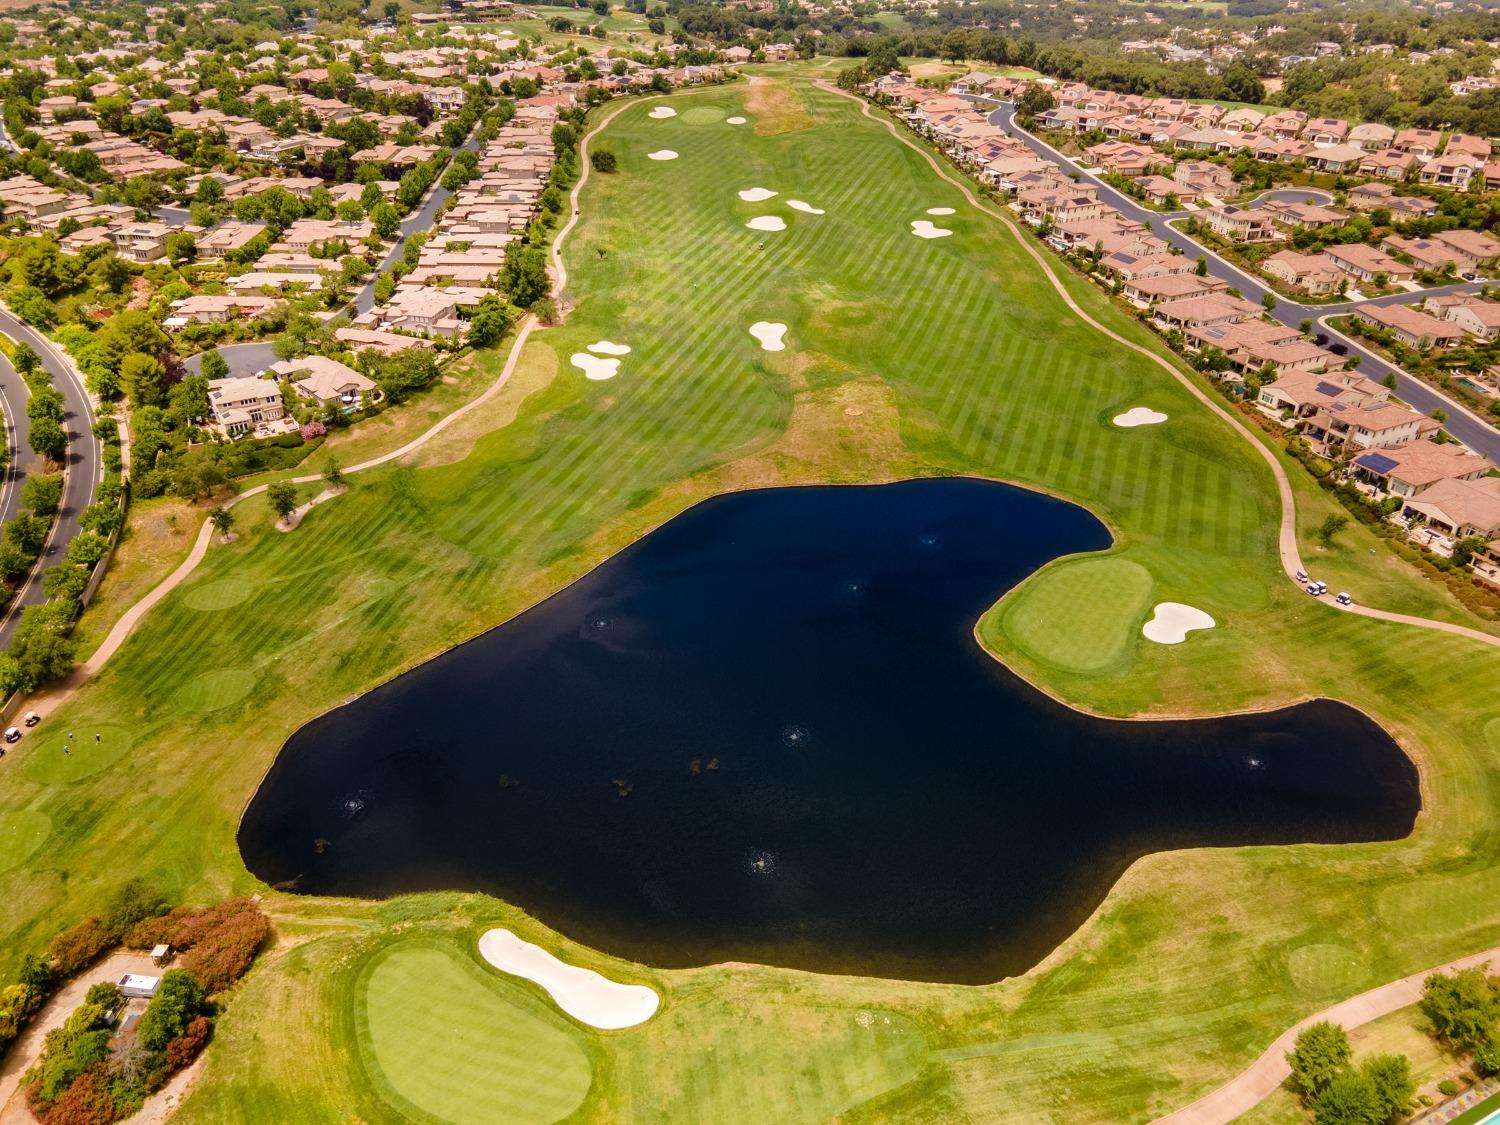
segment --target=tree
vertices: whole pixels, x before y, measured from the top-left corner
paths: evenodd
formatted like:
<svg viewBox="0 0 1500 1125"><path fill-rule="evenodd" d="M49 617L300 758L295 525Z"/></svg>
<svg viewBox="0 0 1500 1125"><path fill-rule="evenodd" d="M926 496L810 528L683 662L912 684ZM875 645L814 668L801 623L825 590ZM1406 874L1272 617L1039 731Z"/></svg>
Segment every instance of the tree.
<svg viewBox="0 0 1500 1125"><path fill-rule="evenodd" d="M394 294L396 286L393 276L389 273L380 273L375 280L373 290L374 299L377 304L383 305L389 302Z"/></svg>
<svg viewBox="0 0 1500 1125"><path fill-rule="evenodd" d="M1291 1082L1294 1088L1308 1099L1315 1099L1327 1089L1337 1075L1348 1066L1352 1053L1347 1033L1341 1026L1327 1021L1311 1024L1298 1035L1293 1050L1287 1054L1286 1059L1291 1069Z"/></svg>
<svg viewBox="0 0 1500 1125"><path fill-rule="evenodd" d="M536 301L550 293L550 280L547 274L545 256L541 248L513 242L506 245L500 279L501 288L507 295L511 303L521 308L528 308Z"/></svg>
<svg viewBox="0 0 1500 1125"><path fill-rule="evenodd" d="M1206 257L1200 254L1196 258L1195 272L1196 276L1203 277L1208 275L1208 263Z"/></svg>
<svg viewBox="0 0 1500 1125"><path fill-rule="evenodd" d="M343 487L345 480L340 463L335 455L330 453L328 457L322 474L323 478L333 488Z"/></svg>
<svg viewBox="0 0 1500 1125"><path fill-rule="evenodd" d="M1031 119L1056 107L1055 97L1044 87L1033 84L1026 89L1017 100L1017 114L1025 119Z"/></svg>
<svg viewBox="0 0 1500 1125"><path fill-rule="evenodd" d="M22 488L21 499L22 504L36 515L51 516L59 510L63 486L62 474L52 474L28 476Z"/></svg>
<svg viewBox="0 0 1500 1125"><path fill-rule="evenodd" d="M22 341L16 343L13 356L13 363L17 371L28 381L40 367L40 358L27 342Z"/></svg>
<svg viewBox="0 0 1500 1125"><path fill-rule="evenodd" d="M227 541L234 524L234 517L232 512L223 506L217 506L209 511L208 518L220 538L221 542Z"/></svg>
<svg viewBox="0 0 1500 1125"><path fill-rule="evenodd" d="M1430 417L1441 424L1447 421L1448 415L1446 411L1439 407L1433 409L1430 413Z"/></svg>
<svg viewBox="0 0 1500 1125"><path fill-rule="evenodd" d="M120 375L122 384L133 405L162 405L166 402L165 368L153 355L135 353L125 357L120 366Z"/></svg>
<svg viewBox="0 0 1500 1125"><path fill-rule="evenodd" d="M481 302L471 318L467 338L469 345L476 348L492 347L502 339L510 324L510 317L505 305L499 300L492 297L485 297Z"/></svg>
<svg viewBox="0 0 1500 1125"><path fill-rule="evenodd" d="M297 506L298 495L296 486L287 480L270 484L267 489L267 495L272 509L276 512L278 519L283 521L294 511Z"/></svg>
<svg viewBox="0 0 1500 1125"><path fill-rule="evenodd" d="M1325 548L1331 547L1336 536L1346 528L1350 521L1348 516L1340 513L1332 513L1325 518L1319 526L1315 533L1316 537Z"/></svg>
<svg viewBox="0 0 1500 1125"><path fill-rule="evenodd" d="M1374 1084L1364 1072L1346 1069L1332 1078L1323 1090L1312 1101L1314 1112L1314 1125L1378 1125L1378 1099Z"/></svg>
<svg viewBox="0 0 1500 1125"><path fill-rule="evenodd" d="M594 171L602 173L614 173L617 168L617 158L614 152L606 149L598 149L590 152L590 161Z"/></svg>
<svg viewBox="0 0 1500 1125"><path fill-rule="evenodd" d="M174 265L181 265L191 262L197 258L197 247L196 240L192 234L184 231L175 231L167 235L165 242L166 255Z"/></svg>
<svg viewBox="0 0 1500 1125"><path fill-rule="evenodd" d="M399 212L390 204L383 200L370 211L370 219L375 233L382 239L392 239L399 230L400 222Z"/></svg>
<svg viewBox="0 0 1500 1125"><path fill-rule="evenodd" d="M1457 971L1453 975L1433 974L1424 981L1424 994L1420 1004L1421 1010L1431 1023L1438 1036L1461 1051L1473 1051L1493 1042L1497 1020L1500 1016L1500 998L1481 967Z"/></svg>
<svg viewBox="0 0 1500 1125"><path fill-rule="evenodd" d="M217 349L205 353L201 361L199 371L204 379L212 381L230 377L230 366Z"/></svg>
<svg viewBox="0 0 1500 1125"><path fill-rule="evenodd" d="M1277 298L1275 294L1271 292L1266 292L1261 299L1262 306L1269 312L1273 310L1277 304Z"/></svg>
<svg viewBox="0 0 1500 1125"><path fill-rule="evenodd" d="M67 635L73 607L46 605L31 605L23 610L20 624L14 633L7 653L13 660L8 669L14 680L5 687L29 693L41 685L66 676L74 667L75 647Z"/></svg>
<svg viewBox="0 0 1500 1125"><path fill-rule="evenodd" d="M61 462L68 444L68 437L62 426L57 420L45 417L32 421L28 437L29 444L35 453L56 462Z"/></svg>
<svg viewBox="0 0 1500 1125"><path fill-rule="evenodd" d="M1403 1115L1416 1091L1409 1059L1403 1055L1386 1054L1368 1058L1361 1066L1361 1072L1369 1078L1373 1086L1375 1095L1376 1121L1381 1125L1393 1122Z"/></svg>
<svg viewBox="0 0 1500 1125"><path fill-rule="evenodd" d="M172 969L162 976L156 993L142 1016L137 1028L137 1037L151 1051L164 1051L170 1041L182 1035L192 1021L204 1011L204 997L202 988L190 973L182 969Z"/></svg>

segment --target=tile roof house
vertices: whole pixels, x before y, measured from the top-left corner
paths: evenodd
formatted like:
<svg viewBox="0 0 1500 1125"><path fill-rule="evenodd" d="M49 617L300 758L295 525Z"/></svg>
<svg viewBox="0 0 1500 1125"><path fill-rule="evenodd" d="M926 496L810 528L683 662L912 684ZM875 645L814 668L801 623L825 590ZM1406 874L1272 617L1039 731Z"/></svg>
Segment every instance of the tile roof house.
<svg viewBox="0 0 1500 1125"><path fill-rule="evenodd" d="M1450 443L1441 444L1425 440L1363 453L1354 459L1353 467L1356 478L1375 486L1382 492L1406 498L1420 495L1442 480L1476 480L1482 478L1494 467L1490 461L1471 452L1461 445Z"/></svg>
<svg viewBox="0 0 1500 1125"><path fill-rule="evenodd" d="M1411 347L1425 349L1431 347L1444 348L1453 346L1461 341L1463 332L1456 324L1403 305L1376 306L1367 304L1356 308L1353 316L1364 322L1389 331L1399 340Z"/></svg>

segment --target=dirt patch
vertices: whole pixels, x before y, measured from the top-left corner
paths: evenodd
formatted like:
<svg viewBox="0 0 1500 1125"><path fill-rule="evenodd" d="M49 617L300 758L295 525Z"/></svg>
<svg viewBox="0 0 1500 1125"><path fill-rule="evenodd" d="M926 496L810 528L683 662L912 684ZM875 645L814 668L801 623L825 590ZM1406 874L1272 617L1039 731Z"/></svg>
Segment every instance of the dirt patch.
<svg viewBox="0 0 1500 1125"><path fill-rule="evenodd" d="M744 100L746 111L750 115L755 132L759 135L775 135L804 129L811 126L811 118L796 87L791 83L779 81L775 82L759 77L750 77Z"/></svg>

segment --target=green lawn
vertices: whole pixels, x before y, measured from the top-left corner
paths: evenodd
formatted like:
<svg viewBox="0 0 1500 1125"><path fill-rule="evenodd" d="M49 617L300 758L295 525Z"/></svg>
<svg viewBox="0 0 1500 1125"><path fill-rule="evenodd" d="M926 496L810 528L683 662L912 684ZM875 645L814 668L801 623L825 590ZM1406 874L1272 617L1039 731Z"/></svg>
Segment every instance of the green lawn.
<svg viewBox="0 0 1500 1125"><path fill-rule="evenodd" d="M573 308L565 326L534 335L510 387L408 464L375 469L289 534L273 533L263 499L238 507L240 540L213 548L192 580L163 602L95 680L5 761L0 800L0 968L98 904L114 883L142 874L192 898L255 888L233 846L239 812L287 735L313 716L530 605L698 499L730 488L959 472L1016 481L1087 504L1117 536L1107 556L1062 560L1003 600L979 625L980 638L1014 669L1076 705L1114 715L1190 713L1271 705L1320 693L1346 699L1376 715L1421 763L1426 809L1410 841L1356 846L1211 849L1152 856L1134 865L1093 918L1032 973L980 989L819 976L756 967L654 973L578 947L493 900L437 894L384 905L268 897L281 943L238 989L183 1113L184 1122L397 1120L402 1107L357 1061L358 967L397 925L469 947L481 924L503 923L581 963L658 983L668 998L656 1019L622 1034L580 1033L592 1080L579 1116L595 1121L1141 1121L1189 1100L1242 1067L1290 1022L1351 992L1500 941L1500 839L1490 829L1500 810L1500 655L1470 642L1331 612L1280 577L1273 553L1279 506L1261 458L1165 373L1068 314L1019 243L848 100L761 72L758 80L672 98L678 118L650 120L645 103L621 106L599 141L619 155L619 173L590 178L567 250ZM1462 607L1394 562L1379 543L1353 528L1327 562L1364 601L1462 620ZM1150 603L1168 599L1203 607L1220 625L1169 648L1139 638ZM55 732L120 731L115 760L59 764ZM568 357L603 338L631 345L615 379L587 382ZM437 1009L451 1020L503 1021L489 991L455 989ZM1104 324L1160 348L1083 281L1067 287ZM1333 509L1311 481L1294 475L1304 530ZM787 351L764 353L746 329L758 319L786 322ZM1109 419L1136 404L1168 412L1168 423L1122 431ZM919 240L909 224L942 205L951 238ZM782 217L784 232L746 230L755 215ZM751 205L735 193L755 185L781 194ZM788 207L792 197L827 211L813 216ZM523 1112L552 1112L549 1091Z"/></svg>
<svg viewBox="0 0 1500 1125"><path fill-rule="evenodd" d="M369 961L357 982L355 1023L361 1058L379 1090L413 1118L472 1125L501 1121L524 1125L548 1125L569 1115L585 1100L591 1083L590 1059L580 1033L514 984L507 983L450 945L410 938L386 947Z"/></svg>

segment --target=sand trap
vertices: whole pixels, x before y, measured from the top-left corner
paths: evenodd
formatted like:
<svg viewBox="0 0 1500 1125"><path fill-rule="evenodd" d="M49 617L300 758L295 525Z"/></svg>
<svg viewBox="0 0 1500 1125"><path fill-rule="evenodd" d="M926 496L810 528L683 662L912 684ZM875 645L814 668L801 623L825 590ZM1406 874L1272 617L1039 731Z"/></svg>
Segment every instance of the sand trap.
<svg viewBox="0 0 1500 1125"><path fill-rule="evenodd" d="M784 336L787 330L786 323L759 321L752 325L748 330L760 343L763 349L767 351L780 351L785 349Z"/></svg>
<svg viewBox="0 0 1500 1125"><path fill-rule="evenodd" d="M676 159L679 155L676 151L668 149L661 149L648 154L649 159L657 161L664 161Z"/></svg>
<svg viewBox="0 0 1500 1125"><path fill-rule="evenodd" d="M742 116L731 116L726 119L728 124L735 125L740 125L746 123L746 118Z"/></svg>
<svg viewBox="0 0 1500 1125"><path fill-rule="evenodd" d="M667 106L659 106L652 109L648 116L654 119L665 119L674 117L678 114L676 110Z"/></svg>
<svg viewBox="0 0 1500 1125"><path fill-rule="evenodd" d="M912 222L912 233L920 238L931 239L947 237L953 233L950 229L941 228L937 227L928 220L917 220Z"/></svg>
<svg viewBox="0 0 1500 1125"><path fill-rule="evenodd" d="M1113 424L1122 428L1132 428L1140 426L1158 424L1168 420L1168 415L1145 407L1134 407L1113 418Z"/></svg>
<svg viewBox="0 0 1500 1125"><path fill-rule="evenodd" d="M542 987L563 1011L581 1022L598 1029L621 1029L635 1026L648 1020L658 1009L661 1000L655 989L642 985L627 985L610 980L596 971L567 964L537 945L524 941L505 928L487 930L479 940L479 950L484 960L501 971L532 981Z"/></svg>
<svg viewBox="0 0 1500 1125"><path fill-rule="evenodd" d="M752 187L752 188L739 191L738 195L741 200L748 202L760 202L775 197L778 192L760 187Z"/></svg>
<svg viewBox="0 0 1500 1125"><path fill-rule="evenodd" d="M747 228L759 231L782 231L786 229L786 222L778 216L759 216L746 223Z"/></svg>
<svg viewBox="0 0 1500 1125"><path fill-rule="evenodd" d="M946 216L955 214L955 209L950 207L935 207L927 209L925 213L932 216Z"/></svg>
<svg viewBox="0 0 1500 1125"><path fill-rule="evenodd" d="M606 340L601 340L587 346L587 350L600 355L619 356L631 353L631 346L616 343Z"/></svg>
<svg viewBox="0 0 1500 1125"><path fill-rule="evenodd" d="M1157 643L1170 645L1183 642L1190 631L1213 628L1217 624L1210 615L1196 608L1181 603L1166 602L1155 605L1153 618L1144 624L1142 632L1147 638Z"/></svg>
<svg viewBox="0 0 1500 1125"><path fill-rule="evenodd" d="M587 379L594 381L602 381L612 378L618 374L620 362L618 358L601 358L585 352L573 353L570 359L571 363L583 371Z"/></svg>
<svg viewBox="0 0 1500 1125"><path fill-rule="evenodd" d="M789 207L802 212L815 215L822 215L826 213L824 209L817 208L801 200L793 199L789 199L787 203Z"/></svg>

